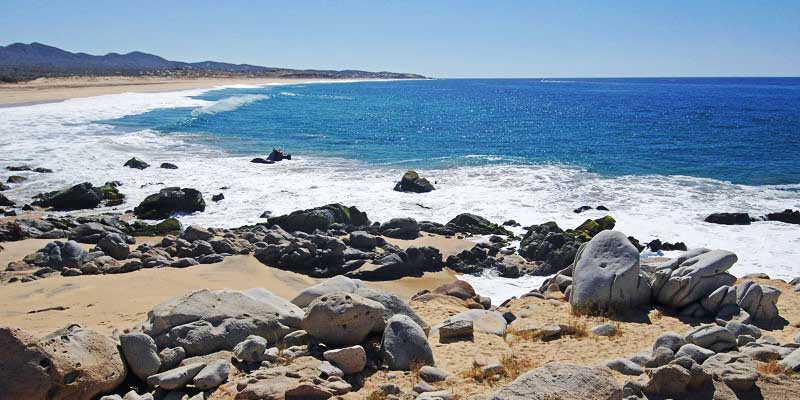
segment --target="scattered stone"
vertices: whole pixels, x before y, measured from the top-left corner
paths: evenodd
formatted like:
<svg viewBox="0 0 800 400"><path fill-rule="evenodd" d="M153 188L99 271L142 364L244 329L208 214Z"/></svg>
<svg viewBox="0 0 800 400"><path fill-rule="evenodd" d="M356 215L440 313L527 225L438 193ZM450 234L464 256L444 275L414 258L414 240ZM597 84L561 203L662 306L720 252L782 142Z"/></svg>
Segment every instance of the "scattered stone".
<svg viewBox="0 0 800 400"><path fill-rule="evenodd" d="M677 333L673 332L665 332L658 337L655 342L653 346L653 351L660 347L665 347L669 349L674 352L677 352L679 348L680 348L687 343L683 336Z"/></svg>
<svg viewBox="0 0 800 400"><path fill-rule="evenodd" d="M264 354L268 348L268 344L267 340L260 336L250 335L243 341L239 343L233 348L233 352L236 358L242 361L249 362L259 362L263 360Z"/></svg>
<svg viewBox="0 0 800 400"><path fill-rule="evenodd" d="M442 326L458 321L472 321L474 331L494 334L498 336L504 336L507 325L506 321L500 313L496 311L473 309L464 311L448 318L439 325L433 328L437 330Z"/></svg>
<svg viewBox="0 0 800 400"><path fill-rule="evenodd" d="M366 353L363 347L359 345L344 348L325 351L323 354L324 359L331 362L346 374L353 374L361 372L364 368L366 364Z"/></svg>
<svg viewBox="0 0 800 400"><path fill-rule="evenodd" d="M425 381L429 383L433 383L443 381L450 375L448 373L432 366L426 365L421 367L419 371L419 377Z"/></svg>
<svg viewBox="0 0 800 400"><path fill-rule="evenodd" d="M444 323L438 328L440 342L444 343L459 340L472 340L474 333L473 321L469 320L458 320Z"/></svg>
<svg viewBox="0 0 800 400"><path fill-rule="evenodd" d="M212 201L214 202L218 202L224 199L225 198L223 194L221 193L217 194L212 196Z"/></svg>
<svg viewBox="0 0 800 400"><path fill-rule="evenodd" d="M601 336L612 336L616 335L617 331L617 327L611 324L605 323L592 328L591 331L594 335Z"/></svg>
<svg viewBox="0 0 800 400"><path fill-rule="evenodd" d="M621 399L622 391L609 369L602 367L595 367L583 366L560 363L550 363L521 375L508 385L488 397L491 400L540 400L558 398L574 400L583 399Z"/></svg>
<svg viewBox="0 0 800 400"><path fill-rule="evenodd" d="M706 349L697 345L689 343L690 344L685 344L679 348L675 355L675 358L688 357L700 364L710 357L716 353L711 350Z"/></svg>
<svg viewBox="0 0 800 400"><path fill-rule="evenodd" d="M646 394L654 394L670 396L679 395L685 393L691 380L691 376L690 371L678 365L672 364L667 365L652 369L648 369L647 372L649 379L643 389Z"/></svg>
<svg viewBox="0 0 800 400"><path fill-rule="evenodd" d="M178 169L178 166L172 163L165 162L160 164L160 168L165 169Z"/></svg>

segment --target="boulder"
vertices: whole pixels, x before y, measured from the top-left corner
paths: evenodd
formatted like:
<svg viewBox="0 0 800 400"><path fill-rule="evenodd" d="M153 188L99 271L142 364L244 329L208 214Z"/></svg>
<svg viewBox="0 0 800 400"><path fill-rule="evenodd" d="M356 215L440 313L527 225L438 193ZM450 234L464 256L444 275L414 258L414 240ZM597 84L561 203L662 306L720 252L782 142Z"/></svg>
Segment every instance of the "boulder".
<svg viewBox="0 0 800 400"><path fill-rule="evenodd" d="M383 257L370 263L365 264L353 271L347 273L348 277L372 281L380 281L391 280L413 276L419 277L428 271L439 271L443 267L441 254L438 249L429 246L421 247L417 247L411 246L404 250Z"/></svg>
<svg viewBox="0 0 800 400"><path fill-rule="evenodd" d="M147 168L151 165L139 159L134 157L125 162L123 166L142 170Z"/></svg>
<svg viewBox="0 0 800 400"><path fill-rule="evenodd" d="M96 246L106 254L118 260L126 260L130 254L130 250L126 241L122 236L116 233L110 233L99 240Z"/></svg>
<svg viewBox="0 0 800 400"><path fill-rule="evenodd" d="M445 343L450 341L463 340L468 340L474 337L474 328L472 320L460 320L444 323L438 328L439 338L440 342Z"/></svg>
<svg viewBox="0 0 800 400"><path fill-rule="evenodd" d="M513 236L513 234L505 228L500 225L493 223L485 218L471 213L463 213L458 215L448 222L446 225L457 232L487 235L498 235Z"/></svg>
<svg viewBox="0 0 800 400"><path fill-rule="evenodd" d="M5 207L13 207L15 206L15 202L14 202L9 199L4 195L0 193L0 206Z"/></svg>
<svg viewBox="0 0 800 400"><path fill-rule="evenodd" d="M151 386L157 386L166 390L174 390L182 388L194 380L192 379L207 365L204 363L195 363L189 365L183 366L154 375L150 376L147 380L147 384Z"/></svg>
<svg viewBox="0 0 800 400"><path fill-rule="evenodd" d="M419 227L416 220L412 218L395 218L381 224L379 229L382 235L393 238L402 239L409 239L407 240L416 239L419 235Z"/></svg>
<svg viewBox="0 0 800 400"><path fill-rule="evenodd" d="M355 231L350 233L349 238L349 244L353 247L362 250L366 251L370 251L374 249L377 244L376 237L364 231Z"/></svg>
<svg viewBox="0 0 800 400"><path fill-rule="evenodd" d="M186 229L179 237L189 242L199 241L197 240L207 241L213 238L214 235L206 228L194 225L189 225Z"/></svg>
<svg viewBox="0 0 800 400"><path fill-rule="evenodd" d="M437 332L440 327L456 321L472 321L474 331L492 334L500 336L504 336L507 324L501 313L496 311L473 309L461 312L446 319L440 324L432 328Z"/></svg>
<svg viewBox="0 0 800 400"><path fill-rule="evenodd" d="M419 377L423 379L425 382L434 383L438 382L445 381L449 375L448 373L439 369L429 365L425 365L419 369Z"/></svg>
<svg viewBox="0 0 800 400"><path fill-rule="evenodd" d="M237 344L233 349L233 353L238 360L246 362L259 362L263 360L265 352L268 348L268 343L266 339L260 336L250 335L243 341Z"/></svg>
<svg viewBox="0 0 800 400"><path fill-rule="evenodd" d="M625 312L649 301L651 292L649 283L644 277L640 276L639 259L639 253L634 246L630 243L625 235L619 232L606 230L599 233L579 251L576 256L570 302L573 308L591 311L608 312Z"/></svg>
<svg viewBox="0 0 800 400"><path fill-rule="evenodd" d="M189 356L209 354L219 350L229 350L252 334L273 340L278 340L290 332L300 327L303 313L298 307L266 290L258 288L244 291L222 290L214 291L202 290L169 300L156 306L148 314L148 319L144 326L144 332L155 338L159 348L182 346Z"/></svg>
<svg viewBox="0 0 800 400"><path fill-rule="evenodd" d="M191 213L199 211L204 211L206 206L201 193L194 189L188 188L170 187L161 190L157 193L147 196L138 206L134 208L134 213L138 218L145 219L161 219L170 218L173 214L180 213Z"/></svg>
<svg viewBox="0 0 800 400"><path fill-rule="evenodd" d="M787 370L796 372L800 372L800 348L796 349L782 360L780 361L780 365Z"/></svg>
<svg viewBox="0 0 800 400"><path fill-rule="evenodd" d="M277 225L289 232L301 231L307 233L312 233L316 230L327 231L333 223L348 225L363 226L371 224L366 214L360 211L354 206L349 207L338 204L329 204L325 206L309 209L295 211L289 214L268 218L267 226L273 226Z"/></svg>
<svg viewBox="0 0 800 400"><path fill-rule="evenodd" d="M694 344L689 343L684 345L679 348L675 355L676 358L687 357L700 364L710 357L715 354L715 352L704 348Z"/></svg>
<svg viewBox="0 0 800 400"><path fill-rule="evenodd" d="M273 148L267 158L267 161L273 162L277 162L285 160L291 160L292 158L291 154L286 153L281 150L282 149L277 148Z"/></svg>
<svg viewBox="0 0 800 400"><path fill-rule="evenodd" d="M219 386L227 380L230 372L230 363L226 360L217 360L210 363L197 373L193 379L194 386L201 390L207 390L215 388Z"/></svg>
<svg viewBox="0 0 800 400"><path fill-rule="evenodd" d="M705 218L705 222L728 225L749 225L751 221L749 214L745 213L713 213Z"/></svg>
<svg viewBox="0 0 800 400"><path fill-rule="evenodd" d="M452 282L441 285L434 289L434 293L442 294L459 298L463 300L473 299L476 297L476 293L473 288L468 282L456 279Z"/></svg>
<svg viewBox="0 0 800 400"><path fill-rule="evenodd" d="M683 308L708 296L721 287L731 285L737 280L734 276L726 272L737 260L736 254L722 250L714 250L699 254L682 262L673 271L669 268L661 269L654 274L653 289L656 301L660 304L674 308Z"/></svg>
<svg viewBox="0 0 800 400"><path fill-rule="evenodd" d="M773 286L758 284L752 281L745 281L736 286L736 296L737 304L743 309L755 320L770 320L778 317L778 312L777 303L781 293L779 289Z"/></svg>
<svg viewBox="0 0 800 400"><path fill-rule="evenodd" d="M104 193L102 189L94 187L90 182L85 182L63 190L41 194L36 196L33 205L46 208L51 208L55 210L67 210L90 209L97 207L104 200Z"/></svg>
<svg viewBox="0 0 800 400"><path fill-rule="evenodd" d="M0 399L63 400L90 400L113 390L124 381L127 373L124 361L114 341L98 333L73 324L40 339L36 338L20 329L0 326L0 366Z"/></svg>
<svg viewBox="0 0 800 400"><path fill-rule="evenodd" d="M521 375L512 382L489 396L488 400L547 400L557 398L561 400L622 400L622 389L617 383L610 370L604 367L592 367L553 362Z"/></svg>
<svg viewBox="0 0 800 400"><path fill-rule="evenodd" d="M330 346L344 346L360 344L375 329L384 325L383 316L385 309L380 303L367 299L355 294L339 292L321 296L310 303L308 307L302 322L302 328L310 335Z"/></svg>
<svg viewBox="0 0 800 400"><path fill-rule="evenodd" d="M360 279L353 279L340 275L327 279L315 285L306 288L301 291L290 301L299 307L305 308L315 299L323 295L339 292L348 293L354 293L361 288L366 288L366 285Z"/></svg>
<svg viewBox="0 0 800 400"><path fill-rule="evenodd" d="M687 391L687 387L691 381L691 372L680 365L670 364L663 366L647 370L648 380L643 389L644 393L671 396L682 395Z"/></svg>
<svg viewBox="0 0 800 400"><path fill-rule="evenodd" d="M149 336L145 334L137 332L125 334L120 336L121 349L128 366L131 370L140 380L144 381L150 376L158 373L162 363L157 351L157 347L154 340Z"/></svg>
<svg viewBox="0 0 800 400"><path fill-rule="evenodd" d="M775 213L770 213L765 216L768 221L776 221L793 224L800 224L800 211L796 210L787 209L783 211Z"/></svg>
<svg viewBox="0 0 800 400"><path fill-rule="evenodd" d="M363 297L377 302L384 306L384 311L383 318L386 323L392 316L399 314L407 316L415 322L427 333L430 329L426 322L400 297L391 293L379 291L367 288L357 288L354 293Z"/></svg>
<svg viewBox="0 0 800 400"><path fill-rule="evenodd" d="M119 234L130 244L134 243L134 240L126 235L119 229L109 225L98 223L100 222L86 222L71 228L68 233L69 240L70 239L80 243L96 244L104 237L110 233L114 233Z"/></svg>
<svg viewBox="0 0 800 400"><path fill-rule="evenodd" d="M434 361L433 354L425 334L421 327L407 316L398 314L391 318L386 325L383 335L381 346L381 352L385 364L392 370L409 370L413 364L433 365Z"/></svg>
<svg viewBox="0 0 800 400"><path fill-rule="evenodd" d="M631 360L622 358L611 360L605 363L605 366L614 371L616 371L624 375L638 376L644 373L644 368Z"/></svg>
<svg viewBox="0 0 800 400"><path fill-rule="evenodd" d="M420 177L416 171L408 170L403 176L399 182L395 185L394 190L396 191L407 192L422 193L429 192L435 189L434 187L426 178Z"/></svg>
<svg viewBox="0 0 800 400"><path fill-rule="evenodd" d="M364 368L366 364L366 353L363 347L359 345L337 349L330 350L323 352L323 358L332 363L337 367L345 374L355 374L361 372Z"/></svg>
<svg viewBox="0 0 800 400"><path fill-rule="evenodd" d="M719 353L708 358L702 365L704 370L711 375L716 380L722 382L735 391L740 391L744 392L753 389L760 375L756 369L754 360L741 353L735 352Z"/></svg>
<svg viewBox="0 0 800 400"><path fill-rule="evenodd" d="M679 348L686 344L685 338L681 335L677 333L673 332L665 332L658 337L655 342L653 346L653 351L661 347L665 347L669 349L674 352L677 352Z"/></svg>
<svg viewBox="0 0 800 400"><path fill-rule="evenodd" d="M689 332L686 336L686 341L704 348L717 352L722 352L730 349L736 347L736 338L728 329L715 324L709 325L702 325Z"/></svg>
<svg viewBox="0 0 800 400"><path fill-rule="evenodd" d="M160 164L160 168L165 169L178 169L178 166L172 163L165 162Z"/></svg>

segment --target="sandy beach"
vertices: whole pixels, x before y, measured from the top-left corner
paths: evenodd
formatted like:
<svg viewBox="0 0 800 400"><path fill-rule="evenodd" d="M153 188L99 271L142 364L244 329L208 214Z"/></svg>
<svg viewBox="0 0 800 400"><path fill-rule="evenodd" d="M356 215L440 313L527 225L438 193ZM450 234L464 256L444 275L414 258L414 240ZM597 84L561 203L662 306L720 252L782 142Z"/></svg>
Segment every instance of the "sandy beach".
<svg viewBox="0 0 800 400"><path fill-rule="evenodd" d="M70 77L68 78L41 78L28 82L9 84L0 84L0 107L4 107L61 101L69 99L132 92L140 93L153 92L161 92L208 88L231 85L257 85L281 83L293 83L309 81L311 79L251 78L176 78L154 77Z"/></svg>

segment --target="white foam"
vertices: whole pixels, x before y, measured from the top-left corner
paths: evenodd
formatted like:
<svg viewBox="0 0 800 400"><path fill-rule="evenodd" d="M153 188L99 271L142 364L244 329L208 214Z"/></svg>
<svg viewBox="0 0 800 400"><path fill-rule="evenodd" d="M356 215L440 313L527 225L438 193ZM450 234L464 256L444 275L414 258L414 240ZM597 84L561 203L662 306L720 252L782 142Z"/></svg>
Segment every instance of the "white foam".
<svg viewBox="0 0 800 400"><path fill-rule="evenodd" d="M607 213L594 210L575 215L571 210L582 205L606 205L617 221L617 229L646 242L656 237L666 241L683 241L689 246L729 249L740 257L732 272L738 275L764 271L773 277L787 279L800 275L800 228L777 222L760 222L745 226L727 226L704 223L702 219L711 212L747 211L754 215L800 207L800 185L766 186L737 185L709 179L677 176L627 176L607 178L575 168L555 165L534 166L518 165L473 166L420 172L436 183L437 190L424 194L407 194L391 190L404 171L399 165L370 166L350 160L312 157L297 153L294 160L268 165L249 163L250 157L233 156L197 143L193 135L163 134L148 130L125 133L114 132L110 126L90 122L110 119L166 107L207 107L215 103L190 98L203 92L196 90L170 93L122 94L71 100L66 102L0 109L0 168L23 163L55 169L53 174L20 173L32 179L3 193L20 203L38 193L85 181L101 184L106 181L119 180L128 199L118 210L130 210L147 195L167 186L195 187L203 192L209 205L204 213L182 217L184 223L231 227L257 222L265 209L277 214L334 202L356 205L378 221L401 216L444 222L463 212L472 212L499 222L512 218L525 225L554 220L564 228L577 226L587 218L596 218ZM526 281L513 281L510 287L501 278L483 277L489 287L474 283L483 294L503 293ZM143 171L121 167L132 156L140 157L154 166ZM160 162L176 162L178 171L157 168ZM211 194L224 193L225 199L217 204L210 201ZM536 286L533 281L526 291Z"/></svg>
<svg viewBox="0 0 800 400"><path fill-rule="evenodd" d="M203 106L192 111L192 116L198 116L231 111L235 110L245 105L262 100L268 99L271 97L267 95L242 95L236 96L228 97L205 106Z"/></svg>

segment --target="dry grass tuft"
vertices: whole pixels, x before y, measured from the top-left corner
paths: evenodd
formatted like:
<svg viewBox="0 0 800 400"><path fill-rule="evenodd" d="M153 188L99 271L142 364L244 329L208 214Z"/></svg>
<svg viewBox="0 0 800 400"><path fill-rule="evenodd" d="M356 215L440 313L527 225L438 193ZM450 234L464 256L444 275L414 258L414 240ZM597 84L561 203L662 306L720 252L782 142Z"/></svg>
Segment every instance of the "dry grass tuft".
<svg viewBox="0 0 800 400"><path fill-rule="evenodd" d="M659 309L655 309L651 311L650 315L650 319L653 320L661 320L663 316L663 312Z"/></svg>
<svg viewBox="0 0 800 400"><path fill-rule="evenodd" d="M505 371L505 375L511 379L516 379L520 375L538 366L532 360L519 357L512 354L507 354L500 361L501 365L503 365Z"/></svg>
<svg viewBox="0 0 800 400"><path fill-rule="evenodd" d="M788 371L776 360L772 360L766 363L758 362L756 366L757 371L763 374L772 375L784 374Z"/></svg>
<svg viewBox="0 0 800 400"><path fill-rule="evenodd" d="M367 400L385 400L387 397L387 395L379 390L376 390L372 392L364 399Z"/></svg>
<svg viewBox="0 0 800 400"><path fill-rule="evenodd" d="M616 329L614 335L611 337L620 338L624 335L624 330L623 326L620 322L616 322L614 323L615 329Z"/></svg>
<svg viewBox="0 0 800 400"><path fill-rule="evenodd" d="M561 325L561 335L564 336L564 335L571 336L578 338L582 338L587 337L589 332L586 323L578 319L570 319L565 325Z"/></svg>

